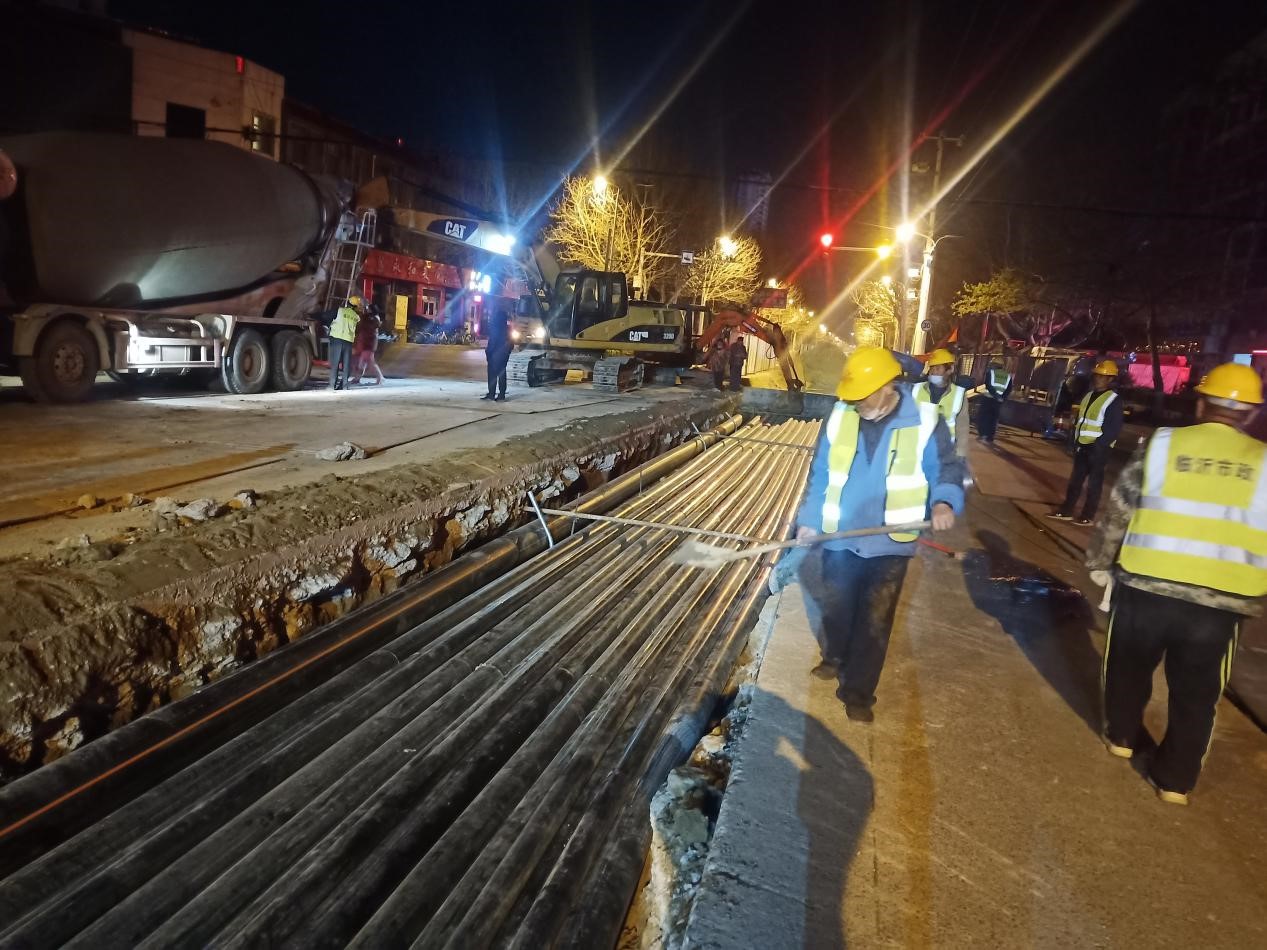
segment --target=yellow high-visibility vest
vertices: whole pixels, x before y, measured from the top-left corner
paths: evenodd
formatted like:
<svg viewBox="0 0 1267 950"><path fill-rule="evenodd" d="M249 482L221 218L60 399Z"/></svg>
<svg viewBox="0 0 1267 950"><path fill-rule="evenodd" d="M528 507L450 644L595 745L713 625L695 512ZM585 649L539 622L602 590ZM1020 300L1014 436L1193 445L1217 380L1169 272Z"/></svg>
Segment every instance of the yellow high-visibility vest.
<svg viewBox="0 0 1267 950"><path fill-rule="evenodd" d="M1222 423L1206 423L1184 428L1157 430L1148 444L1141 495L1117 560L1129 572L1250 597L1267 596L1267 445Z"/></svg>
<svg viewBox="0 0 1267 950"><path fill-rule="evenodd" d="M1109 389L1101 393L1088 392L1079 403L1078 419L1075 428L1075 436L1078 444L1089 445L1097 441L1103 433L1103 426L1108 408L1117 397L1117 393Z"/></svg>
<svg viewBox="0 0 1267 950"><path fill-rule="evenodd" d="M888 451L889 457L885 487L885 524L901 524L921 520L925 517L930 489L922 465L925 449L938 421L937 407L923 403L918 405L919 423L892 429L889 434L889 446L877 447L877 451ZM827 423L827 439L830 446L828 460L828 484L822 511L822 533L837 531L842 513L840 503L858 447L860 418L854 407L838 401ZM896 541L912 541L917 536L909 533L894 533L889 536Z"/></svg>
<svg viewBox="0 0 1267 950"><path fill-rule="evenodd" d="M964 403L966 391L963 387L951 383L936 405L949 430L952 443L956 440L955 420L962 408ZM914 397L917 403L926 404L931 404L931 386L927 381L916 384L913 388Z"/></svg>
<svg viewBox="0 0 1267 950"><path fill-rule="evenodd" d="M355 341L356 329L361 317L350 307L345 306L340 308L330 327L329 334L331 338L351 342Z"/></svg>
<svg viewBox="0 0 1267 950"><path fill-rule="evenodd" d="M990 369L990 379L991 385L1000 395L1012 381L1012 376L1004 369Z"/></svg>

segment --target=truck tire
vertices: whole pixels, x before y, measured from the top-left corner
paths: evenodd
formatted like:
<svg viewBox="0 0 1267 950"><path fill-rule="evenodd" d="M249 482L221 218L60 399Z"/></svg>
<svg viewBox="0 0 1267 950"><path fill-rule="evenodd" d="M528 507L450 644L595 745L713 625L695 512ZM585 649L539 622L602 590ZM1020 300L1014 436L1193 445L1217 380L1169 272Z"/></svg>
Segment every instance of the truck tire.
<svg viewBox="0 0 1267 950"><path fill-rule="evenodd" d="M285 392L301 390L310 378L313 358L307 339L295 330L283 330L273 335L271 340L272 374L272 385L275 390Z"/></svg>
<svg viewBox="0 0 1267 950"><path fill-rule="evenodd" d="M253 395L264 391L270 380L271 359L268 344L258 330L244 329L235 334L223 363L222 374L225 387L229 393L241 395Z"/></svg>
<svg viewBox="0 0 1267 950"><path fill-rule="evenodd" d="M31 397L39 402L60 403L80 402L87 398L93 387L101 363L96 340L82 325L69 320L61 320L45 330L37 340L34 356L21 359L19 367L24 386Z"/></svg>

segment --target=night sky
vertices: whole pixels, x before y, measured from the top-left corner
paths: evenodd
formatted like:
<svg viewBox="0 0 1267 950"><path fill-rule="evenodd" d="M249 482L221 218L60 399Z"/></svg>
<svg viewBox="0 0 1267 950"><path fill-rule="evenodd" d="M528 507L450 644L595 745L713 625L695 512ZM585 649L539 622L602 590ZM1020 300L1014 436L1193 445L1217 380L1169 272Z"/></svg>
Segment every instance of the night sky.
<svg viewBox="0 0 1267 950"><path fill-rule="evenodd" d="M289 94L374 133L425 149L505 159L550 168L593 169L592 143L598 132L600 160L609 161L643 127L651 129L625 164L657 164L720 194L726 180L746 171L765 172L780 180L764 242L773 272L792 273L812 253L816 235L829 224L846 243L874 243L902 216L899 167L902 145L941 114L947 135L965 135L968 145L946 155L952 172L1115 5L1108 0L960 0L854 3L837 0L723 2L485 3L287 3L115 0L111 13L248 57L285 74ZM1000 207L986 212L972 202L1010 201L1155 206L1166 199L1151 173L1163 165L1162 111L1182 90L1209 77L1223 57L1267 27L1267 5L1253 0L1144 0L962 182L942 208L941 232L960 225L977 231L976 268L997 264ZM849 214L871 187L887 179L891 186ZM823 279L819 261L802 274L808 285ZM911 176L916 203L928 178ZM927 145L914 159L932 158Z"/></svg>

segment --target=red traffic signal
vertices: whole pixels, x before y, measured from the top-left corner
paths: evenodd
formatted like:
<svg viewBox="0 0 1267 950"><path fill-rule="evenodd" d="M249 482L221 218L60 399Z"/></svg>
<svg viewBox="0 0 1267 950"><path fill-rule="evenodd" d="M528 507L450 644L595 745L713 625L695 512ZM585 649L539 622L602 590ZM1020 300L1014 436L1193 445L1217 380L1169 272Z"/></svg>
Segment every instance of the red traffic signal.
<svg viewBox="0 0 1267 950"><path fill-rule="evenodd" d="M822 246L827 249L830 249L834 243L834 235L830 233L823 233L819 239Z"/></svg>

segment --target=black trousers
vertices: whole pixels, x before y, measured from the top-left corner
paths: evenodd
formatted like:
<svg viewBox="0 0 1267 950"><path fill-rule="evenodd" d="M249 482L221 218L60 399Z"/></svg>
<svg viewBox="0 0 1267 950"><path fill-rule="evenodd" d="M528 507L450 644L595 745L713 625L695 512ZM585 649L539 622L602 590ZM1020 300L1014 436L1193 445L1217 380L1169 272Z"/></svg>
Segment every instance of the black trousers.
<svg viewBox="0 0 1267 950"><path fill-rule="evenodd" d="M1210 743L1218 702L1229 677L1242 617L1237 614L1122 585L1115 595L1103 668L1105 735L1113 743L1134 749L1142 732L1144 711L1151 695L1154 671L1163 660L1169 697L1167 729L1149 768L1153 781L1165 790L1187 793L1195 786Z"/></svg>
<svg viewBox="0 0 1267 950"><path fill-rule="evenodd" d="M1065 500L1060 510L1065 514L1072 516L1085 482L1087 488L1085 501L1082 512L1082 517L1088 520L1093 520L1097 511L1101 496L1108 453L1105 447L1098 442L1088 446L1078 445L1075 451L1072 470Z"/></svg>
<svg viewBox="0 0 1267 950"><path fill-rule="evenodd" d="M329 389L346 389L351 369L353 345L351 341L329 338Z"/></svg>
<svg viewBox="0 0 1267 950"><path fill-rule="evenodd" d="M497 392L504 396L507 391L507 378L506 369L510 353L494 353L490 354L486 352L488 379L488 394L493 395Z"/></svg>
<svg viewBox="0 0 1267 950"><path fill-rule="evenodd" d="M987 395L983 397L978 411L977 420L978 433L983 440L993 441L996 433L1001 407L1001 402Z"/></svg>
<svg viewBox="0 0 1267 950"><path fill-rule="evenodd" d="M820 643L825 661L836 663L841 692L849 704L872 706L886 655L895 612L910 558L902 556L860 557L850 552L820 549L806 557L801 574L805 589L821 617Z"/></svg>
<svg viewBox="0 0 1267 950"><path fill-rule="evenodd" d="M743 376L744 362L740 361L730 363L730 384L732 391L739 392L742 388L742 380Z"/></svg>

